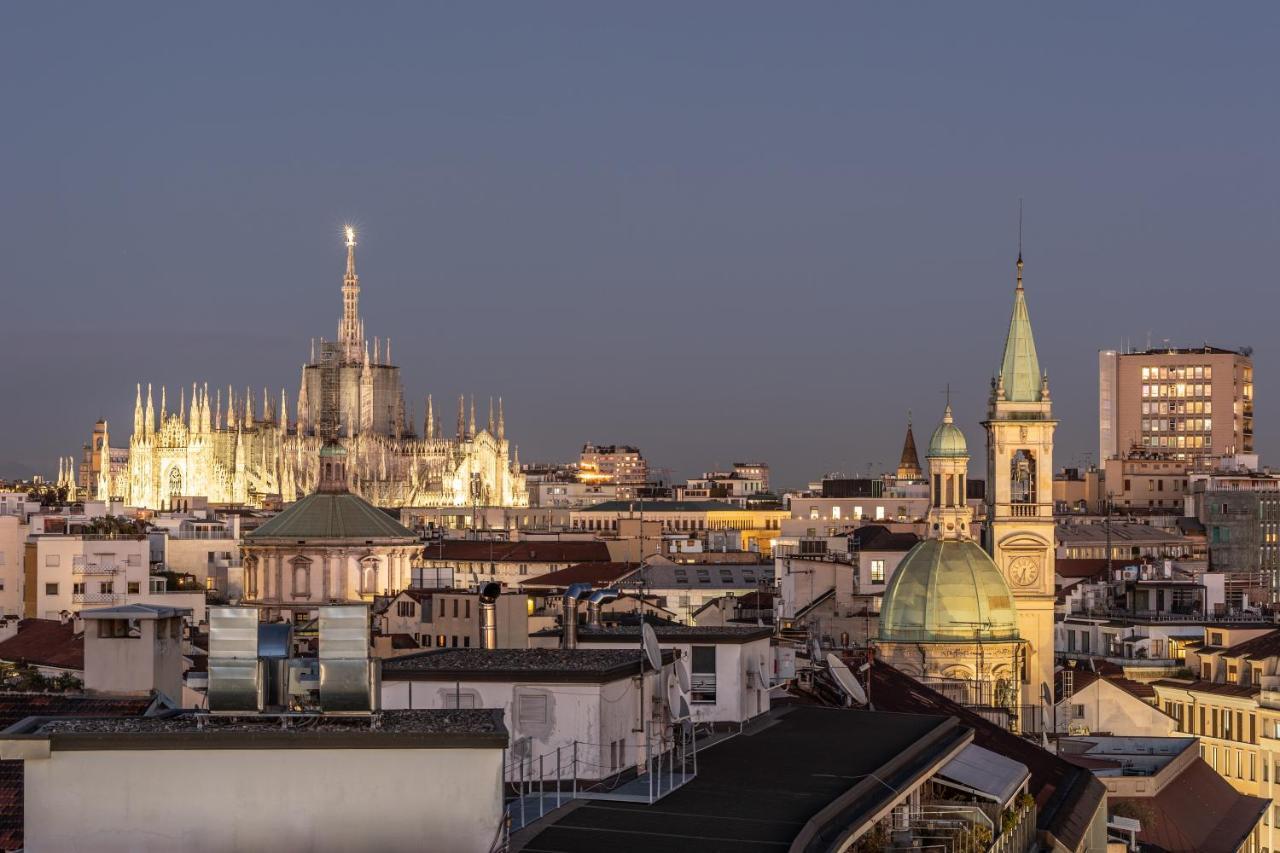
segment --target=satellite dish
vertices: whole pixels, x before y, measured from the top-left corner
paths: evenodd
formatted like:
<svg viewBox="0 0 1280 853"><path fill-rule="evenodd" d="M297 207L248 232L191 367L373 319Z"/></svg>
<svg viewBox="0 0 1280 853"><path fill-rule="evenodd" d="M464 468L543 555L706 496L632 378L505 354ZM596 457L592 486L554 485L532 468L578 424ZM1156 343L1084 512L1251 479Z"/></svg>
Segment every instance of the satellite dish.
<svg viewBox="0 0 1280 853"><path fill-rule="evenodd" d="M677 683L673 681L669 683L666 699L670 711L674 720L683 720L689 718L689 708L687 700L684 695L679 689Z"/></svg>
<svg viewBox="0 0 1280 853"><path fill-rule="evenodd" d="M676 660L674 668L681 693L688 694L692 689L691 677L686 660L683 657Z"/></svg>
<svg viewBox="0 0 1280 853"><path fill-rule="evenodd" d="M1045 705L1052 705L1054 704L1052 692L1047 682L1042 682L1041 696L1042 700Z"/></svg>
<svg viewBox="0 0 1280 853"><path fill-rule="evenodd" d="M826 660L829 670L839 686L857 705L867 705L867 697L862 687L844 662L835 653L829 653Z"/></svg>
<svg viewBox="0 0 1280 853"><path fill-rule="evenodd" d="M654 631L648 623L643 623L641 627L642 640L642 644L645 655L651 667L655 670L660 670L662 665L661 651Z"/></svg>

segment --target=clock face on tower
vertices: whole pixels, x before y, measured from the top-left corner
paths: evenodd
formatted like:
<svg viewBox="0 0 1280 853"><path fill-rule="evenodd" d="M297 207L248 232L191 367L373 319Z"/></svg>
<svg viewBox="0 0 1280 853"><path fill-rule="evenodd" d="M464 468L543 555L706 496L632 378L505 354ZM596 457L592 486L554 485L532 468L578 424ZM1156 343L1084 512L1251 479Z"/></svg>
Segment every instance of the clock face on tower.
<svg viewBox="0 0 1280 853"><path fill-rule="evenodd" d="M1018 586L1030 586L1038 580L1040 572L1039 559L1029 556L1018 556L1009 562L1008 577Z"/></svg>

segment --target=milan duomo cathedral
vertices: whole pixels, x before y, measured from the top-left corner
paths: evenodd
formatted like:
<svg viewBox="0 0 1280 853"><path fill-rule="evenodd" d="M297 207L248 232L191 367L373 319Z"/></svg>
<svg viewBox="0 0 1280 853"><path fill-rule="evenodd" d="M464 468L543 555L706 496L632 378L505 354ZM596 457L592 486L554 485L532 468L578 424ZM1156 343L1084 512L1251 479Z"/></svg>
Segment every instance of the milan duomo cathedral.
<svg viewBox="0 0 1280 853"><path fill-rule="evenodd" d="M455 435L445 438L428 395L422 433L417 435L406 409L399 367L391 363L391 343L374 340L372 357L359 313L360 286L355 266L355 234L347 229L347 267L342 286L343 308L336 341L313 342L310 360L303 366L294 422L289 422L287 396L282 389L277 406L264 389L258 410L248 390L241 396L228 389L224 401L220 388L212 398L207 384L180 391L176 410L170 410L165 389L160 388L158 411L154 406L152 386L138 386L127 465L113 466L95 484L98 498L121 497L128 505L156 509L172 509L180 497L205 496L210 502L260 506L276 497L287 504L313 492L319 481L318 451L328 437L336 437L348 452L348 488L378 506L527 506L526 481L506 436L501 399L495 409L490 399L487 424L477 428L474 397L468 410L460 396Z"/></svg>

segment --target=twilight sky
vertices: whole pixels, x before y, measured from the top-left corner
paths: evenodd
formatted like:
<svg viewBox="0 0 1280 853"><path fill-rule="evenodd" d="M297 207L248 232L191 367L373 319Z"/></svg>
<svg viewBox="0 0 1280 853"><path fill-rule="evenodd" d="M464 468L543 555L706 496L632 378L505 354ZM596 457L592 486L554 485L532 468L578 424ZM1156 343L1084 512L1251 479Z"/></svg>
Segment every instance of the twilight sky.
<svg viewBox="0 0 1280 853"><path fill-rule="evenodd" d="M1059 426L1058 466L1097 454L1096 350L1125 342L1256 347L1259 450L1275 447L1278 189L1280 10L1275 4L780 4L583 2L483 4L247 4L28 3L8 6L0 32L0 401L0 476L56 473L56 456L78 452L97 416L110 418L114 445L128 440L135 382L184 384L287 387L292 402L311 336L335 336L343 258L339 227L347 219L361 227L359 263L367 334L391 337L418 425L427 391L446 409L461 391L505 397L508 431L525 461L572 458L583 441L638 443L653 465L685 476L744 457L770 461L780 485L895 464L907 410L914 410L922 443L941 412L946 383L972 449L1011 309L1019 197L1025 198L1026 284L1042 365L1049 371Z"/></svg>

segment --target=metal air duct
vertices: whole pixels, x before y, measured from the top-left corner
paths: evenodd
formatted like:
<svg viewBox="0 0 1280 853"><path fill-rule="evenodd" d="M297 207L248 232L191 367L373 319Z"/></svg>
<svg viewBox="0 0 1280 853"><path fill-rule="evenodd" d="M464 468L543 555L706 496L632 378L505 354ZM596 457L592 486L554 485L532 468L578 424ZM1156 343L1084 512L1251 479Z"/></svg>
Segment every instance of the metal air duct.
<svg viewBox="0 0 1280 853"><path fill-rule="evenodd" d="M617 599L620 594L619 590L612 588L593 591L588 598L588 626L595 627L600 627L601 606L605 603Z"/></svg>
<svg viewBox="0 0 1280 853"><path fill-rule="evenodd" d="M494 582L489 582L482 587L479 597L480 640L482 649L492 650L497 648L496 604L501 594L501 584Z"/></svg>
<svg viewBox="0 0 1280 853"><path fill-rule="evenodd" d="M563 598L563 617L562 648L570 649L577 647L577 608L579 600L592 590L592 586L587 583L573 583L567 589Z"/></svg>

